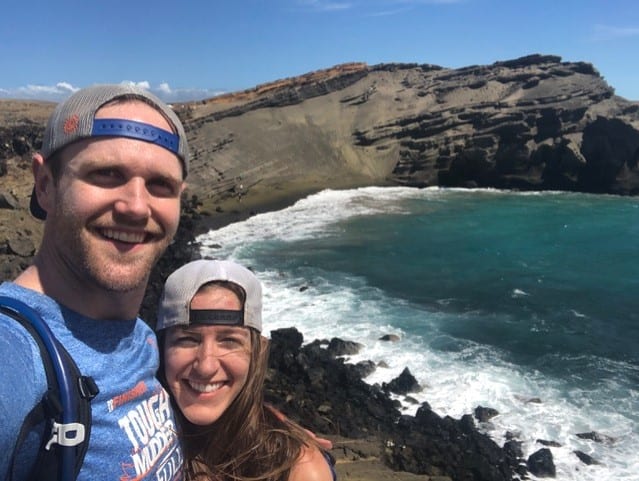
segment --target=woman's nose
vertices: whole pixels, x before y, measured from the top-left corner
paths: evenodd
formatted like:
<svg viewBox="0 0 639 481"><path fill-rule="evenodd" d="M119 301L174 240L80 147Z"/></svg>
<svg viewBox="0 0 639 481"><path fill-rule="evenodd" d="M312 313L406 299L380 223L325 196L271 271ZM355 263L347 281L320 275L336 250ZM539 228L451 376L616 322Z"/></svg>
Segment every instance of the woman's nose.
<svg viewBox="0 0 639 481"><path fill-rule="evenodd" d="M213 375L220 367L219 357L216 348L210 345L202 345L199 350L194 367L201 375Z"/></svg>

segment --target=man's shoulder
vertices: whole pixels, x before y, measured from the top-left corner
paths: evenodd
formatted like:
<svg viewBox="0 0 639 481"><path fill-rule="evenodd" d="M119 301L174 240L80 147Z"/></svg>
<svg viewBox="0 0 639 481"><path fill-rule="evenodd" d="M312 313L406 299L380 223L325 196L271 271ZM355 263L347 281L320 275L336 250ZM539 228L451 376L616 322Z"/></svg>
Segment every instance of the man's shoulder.
<svg viewBox="0 0 639 481"><path fill-rule="evenodd" d="M6 350L10 350L27 353L29 349L34 352L38 351L36 341L23 325L13 317L7 313L15 310L15 306L5 311L5 306L1 299L0 300L0 328L3 334L0 346L0 353ZM6 297L12 300L20 302L32 307L33 299L30 299L28 290L9 282L4 282L0 284L0 298ZM2 360L11 361L5 355Z"/></svg>
<svg viewBox="0 0 639 481"><path fill-rule="evenodd" d="M0 296L14 299L27 305L32 308L40 309L49 303L53 304L54 302L52 299L41 293L18 284L17 283L5 281L0 283Z"/></svg>
<svg viewBox="0 0 639 481"><path fill-rule="evenodd" d="M23 383L28 381L34 377L33 373L37 374L39 370L32 366L42 366L42 362L40 358L40 351L36 341L33 336L22 324L12 317L0 310L0 330L3 334L0 338L0 358L3 364L2 375L3 380L13 374L21 376ZM7 387L3 381L0 385L0 390L4 391ZM31 375L25 377L24 370ZM40 376L34 376L41 379L44 379Z"/></svg>
<svg viewBox="0 0 639 481"><path fill-rule="evenodd" d="M0 422L3 427L0 431L0 472L5 473L19 432L26 415L39 401L47 388L46 377L38 346L34 338L18 321L7 315L0 313L0 330L3 334L0 338L0 359L2 359L2 369L0 369ZM0 295L7 295L1 289Z"/></svg>
<svg viewBox="0 0 639 481"><path fill-rule="evenodd" d="M46 377L37 341L29 331L17 320L0 310L0 330L3 334L0 338L0 357L3 367L0 371L0 398L5 399L14 399L26 405L32 405L31 401L40 397L46 388ZM7 282L0 284L0 296L13 297L20 289L15 289L13 284ZM15 299L24 301L18 294Z"/></svg>

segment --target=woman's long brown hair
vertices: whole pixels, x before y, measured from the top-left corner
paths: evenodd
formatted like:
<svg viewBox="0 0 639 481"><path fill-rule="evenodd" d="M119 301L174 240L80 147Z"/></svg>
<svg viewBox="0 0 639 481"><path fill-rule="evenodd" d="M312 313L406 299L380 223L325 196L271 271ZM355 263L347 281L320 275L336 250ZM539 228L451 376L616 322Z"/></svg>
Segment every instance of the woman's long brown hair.
<svg viewBox="0 0 639 481"><path fill-rule="evenodd" d="M191 423L183 416L178 406L173 403L184 453L185 479L190 480L259 481L286 481L292 468L298 460L304 446L318 446L301 427L287 420L282 420L264 404L264 382L268 367L269 341L256 330L249 328L251 341L249 373L246 384L232 403L219 419L209 426L198 426ZM165 385L163 354L164 335L160 335L161 359L159 377Z"/></svg>

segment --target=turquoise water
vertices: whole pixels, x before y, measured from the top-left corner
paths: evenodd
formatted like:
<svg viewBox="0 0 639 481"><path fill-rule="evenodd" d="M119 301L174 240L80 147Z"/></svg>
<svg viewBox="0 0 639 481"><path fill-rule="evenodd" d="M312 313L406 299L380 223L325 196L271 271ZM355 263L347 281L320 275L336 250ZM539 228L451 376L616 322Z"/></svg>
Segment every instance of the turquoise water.
<svg viewBox="0 0 639 481"><path fill-rule="evenodd" d="M439 202L409 201L405 206L411 214L381 215L359 217L342 222L340 236L301 242L283 249L274 246L265 252L272 260L280 256L308 265L329 266L335 270L356 274L394 297L405 299L431 309L463 314L454 324L441 327L454 336L488 344L504 350L513 361L539 367L539 357L555 354L569 356L584 354L639 364L639 261L639 209L637 200L598 197L520 196L471 195L459 193Z"/></svg>
<svg viewBox="0 0 639 481"><path fill-rule="evenodd" d="M481 404L494 407L502 413L485 430L500 444L508 431L519 432L528 455L540 448L535 439L553 439L563 445L553 450L559 479L639 479L639 323L639 199L564 193L526 194L499 191L390 188L373 188L348 191L325 191L283 211L258 216L201 237L205 256L233 258L252 267L265 284L265 323L273 329L295 325L309 340L336 336L361 342L366 348L351 360L373 359L390 365L373 373L369 382L387 382L407 366L425 388L417 397L428 402L441 413L459 417ZM575 433L593 431L616 438L610 446L576 439ZM571 452L578 448L603 463L585 468ZM390 331L403 339L393 346L376 340Z"/></svg>

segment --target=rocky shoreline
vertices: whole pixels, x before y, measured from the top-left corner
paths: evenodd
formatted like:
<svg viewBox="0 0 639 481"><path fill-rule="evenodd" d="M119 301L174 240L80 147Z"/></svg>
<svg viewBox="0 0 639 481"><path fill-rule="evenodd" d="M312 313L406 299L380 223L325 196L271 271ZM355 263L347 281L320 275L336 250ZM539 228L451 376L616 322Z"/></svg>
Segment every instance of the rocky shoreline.
<svg viewBox="0 0 639 481"><path fill-rule="evenodd" d="M292 327L271 332L271 351L267 384L266 400L297 422L319 434L333 440L337 471L341 479L414 479L486 481L510 481L515 474L529 472L543 473L540 469L527 467L514 440L507 446L500 447L478 429L472 415L465 416L460 420L439 417L425 402L413 417L401 414L399 402L392 399L391 394L407 394L421 388L407 369L396 379L382 386L366 384L364 377L376 368L372 363L366 362L355 365L345 362L344 356L355 354L361 346L354 342L335 338L304 343L303 334ZM176 239L153 272L142 310L142 317L153 323L155 307L163 280L175 267L200 256L194 233L202 228L203 219L196 213L197 198L185 202L180 228ZM474 417L481 419L490 410L478 410ZM368 471L375 465L374 472L368 472L364 478L361 470ZM422 477L403 478L403 474Z"/></svg>
<svg viewBox="0 0 639 481"><path fill-rule="evenodd" d="M415 380L407 370L390 383L380 386L367 384L361 376L373 367L367 363L353 365L345 363L342 357L359 349L355 343L338 339L318 340L302 346L303 336L294 328L272 331L271 370L267 385L267 400L297 421L318 433L336 435L353 440L368 440L368 456L375 456L388 468L395 472L401 471L427 476L431 479L472 480L511 480L522 462L517 455L516 450L500 447L477 429L472 416L465 416L460 420L440 417L424 402L415 416L401 415L397 401L391 399L390 392L405 394L417 388ZM345 444L338 444L341 459L362 455Z"/></svg>
<svg viewBox="0 0 639 481"><path fill-rule="evenodd" d="M454 481L496 481L529 478L529 473L539 477L555 477L555 468L550 448L558 444L552 440L537 440L540 449L524 460L517 433L506 433L507 442L502 446L497 445L483 430L497 412L488 406L480 406L460 419L439 416L424 402L414 416L404 415L392 395L407 395L421 388L407 369L397 378L384 385L369 385L364 379L377 367L370 362L351 364L345 361L361 347L356 343L338 338L317 340L304 344L303 335L293 327L272 332L272 346L269 375L267 381L267 400L293 419L322 436L333 441L337 472L340 480L363 481L407 480ZM166 277L177 267L200 256L196 235L249 217L258 213L285 207L298 200L295 194L277 203L261 202L259 197L254 197L251 203L240 203L236 198L219 203L219 211L212 215L202 215L197 197L184 198L180 226L175 240L153 270L140 315L152 325L161 287ZM12 273L30 264L41 225L22 212L23 227L7 244L5 255L11 262L1 264L3 279L12 279ZM595 432L576 434L595 442L615 442ZM586 465L599 463L585 453L575 451L575 455ZM389 335L388 342L398 341Z"/></svg>
<svg viewBox="0 0 639 481"><path fill-rule="evenodd" d="M334 442L333 452L339 479L357 481L362 480L503 481L528 478L530 473L539 477L554 476L555 470L551 451L546 447L553 443L540 440L540 449L525 460L516 433L507 434L508 441L501 447L480 429L498 412L488 407L477 406L474 412L457 419L439 416L424 402L413 416L402 414L400 403L392 395L408 395L421 389L414 377L407 369L395 379L382 385L370 385L364 379L377 367L371 362L347 363L348 356L356 354L362 346L352 341L335 338L304 342L303 334L292 327L271 332L271 352L266 397L267 401L304 426ZM163 279L178 266L200 256L194 233L213 227L222 227L229 218L247 218L252 211L237 208L232 216L222 216L204 219L197 212L198 203L195 197L185 202L181 225L176 239L153 272L142 310L142 316L153 325L155 307ZM401 342L392 336L387 336L386 342ZM585 464L590 461L583 452Z"/></svg>

